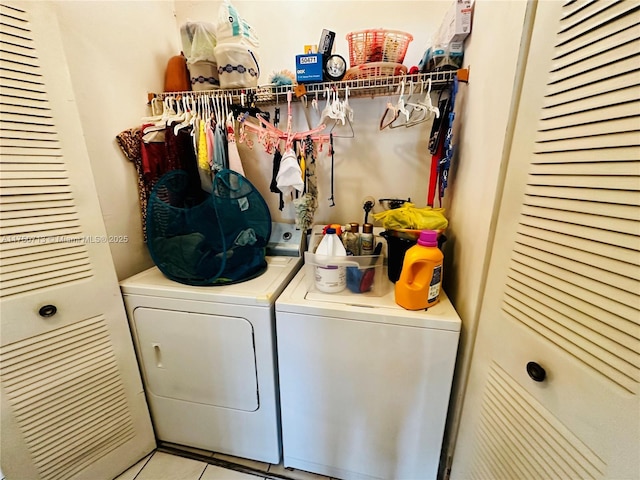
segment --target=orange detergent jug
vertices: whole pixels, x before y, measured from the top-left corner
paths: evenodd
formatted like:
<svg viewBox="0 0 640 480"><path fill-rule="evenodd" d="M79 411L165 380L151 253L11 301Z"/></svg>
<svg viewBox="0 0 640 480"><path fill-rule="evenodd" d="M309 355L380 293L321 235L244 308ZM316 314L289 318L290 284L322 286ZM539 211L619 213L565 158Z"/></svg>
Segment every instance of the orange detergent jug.
<svg viewBox="0 0 640 480"><path fill-rule="evenodd" d="M443 255L437 246L437 239L438 233L434 231L424 230L420 234L417 244L407 250L403 262L399 279L395 284L395 300L397 304L408 310L423 310L438 303L443 274Z"/></svg>

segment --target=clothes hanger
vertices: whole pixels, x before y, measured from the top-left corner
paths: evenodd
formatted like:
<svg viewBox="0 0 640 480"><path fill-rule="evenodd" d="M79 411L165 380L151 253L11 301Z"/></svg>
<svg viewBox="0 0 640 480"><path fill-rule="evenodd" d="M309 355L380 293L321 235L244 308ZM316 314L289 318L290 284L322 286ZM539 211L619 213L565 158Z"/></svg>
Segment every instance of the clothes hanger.
<svg viewBox="0 0 640 480"><path fill-rule="evenodd" d="M348 100L349 96L349 87L345 85L345 99L343 105L343 106L347 120L352 121L353 121L354 114L354 110L353 109L349 104Z"/></svg>
<svg viewBox="0 0 640 480"><path fill-rule="evenodd" d="M301 96L300 100L303 107L303 112L309 129L312 129L311 122L311 120L308 105L308 100L306 94Z"/></svg>
<svg viewBox="0 0 640 480"><path fill-rule="evenodd" d="M413 110L419 111L420 115L407 122L406 126L409 127L425 122L430 119L433 114L437 120L440 116L440 109L432 105L431 94L432 82L430 77L427 82L428 87L423 101L418 101Z"/></svg>
<svg viewBox="0 0 640 480"><path fill-rule="evenodd" d="M345 97L344 101L340 101L336 94L334 105L337 104L334 108L336 120L329 132L335 138L354 138L355 134L352 123L353 117L353 110L348 103L348 95L349 91L347 86L345 89ZM345 135L337 135L333 133L335 128L338 124L339 121L343 125L348 125L349 129L349 134Z"/></svg>
<svg viewBox="0 0 640 480"><path fill-rule="evenodd" d="M433 156L436 152L438 147L440 135L444 134L442 131L443 126L443 122L448 113L450 99L448 95L443 99L444 90L441 90L438 99L439 111L443 113L433 121L429 142L429 149Z"/></svg>
<svg viewBox="0 0 640 480"><path fill-rule="evenodd" d="M167 127L168 121L171 117L176 115L176 113L173 109L171 105L172 99L169 95L163 99L163 113L160 119L143 130L143 134L147 134L156 131L164 130Z"/></svg>
<svg viewBox="0 0 640 480"><path fill-rule="evenodd" d="M320 115L320 124L324 123L324 122L326 118L330 118L330 114L331 108L330 101L329 88L327 87L324 91L324 96L327 100L325 106L322 111Z"/></svg>
<svg viewBox="0 0 640 480"><path fill-rule="evenodd" d="M223 95L222 100L225 119L228 119L229 115L233 115L233 112L231 112L230 107L231 99L230 95L226 92L224 92Z"/></svg>
<svg viewBox="0 0 640 480"><path fill-rule="evenodd" d="M169 127L171 123L177 122L178 124L184 120L185 116L185 111L181 107L182 105L180 99L174 97L170 97L175 106L175 115L170 115L166 120L165 125Z"/></svg>
<svg viewBox="0 0 640 480"><path fill-rule="evenodd" d="M254 142L246 135L245 124L246 117L241 114L238 118L239 126L237 138L238 143L244 143L250 149L252 150Z"/></svg>
<svg viewBox="0 0 640 480"><path fill-rule="evenodd" d="M386 128L391 126L399 117L402 112L408 119L409 113L405 106L404 101L404 89L405 83L403 79L400 89L400 96L398 101L395 105L390 102L388 102L385 110L380 120L379 129L382 130Z"/></svg>
<svg viewBox="0 0 640 480"><path fill-rule="evenodd" d="M410 116L408 120L403 126L408 127L422 123L428 119L427 116L429 113L428 107L419 102L413 103L408 103L408 105L412 107ZM421 80L421 88L420 93L425 92L424 80Z"/></svg>
<svg viewBox="0 0 640 480"><path fill-rule="evenodd" d="M219 98L216 94L210 97L210 102L208 102L208 107L210 104L210 110L208 113L208 118L215 120L216 123L221 121L221 117L220 108Z"/></svg>
<svg viewBox="0 0 640 480"><path fill-rule="evenodd" d="M241 101L240 105L231 105L231 109L232 109L235 117L237 117L243 113L247 113L248 115L256 118L260 116L270 121L270 113L262 110L255 105L255 95L252 91L246 94L248 105L245 105L244 101L245 99L245 94L241 92Z"/></svg>
<svg viewBox="0 0 640 480"><path fill-rule="evenodd" d="M182 109L184 113L184 118L180 122L175 125L173 130L176 137L180 129L184 128L189 125L190 120L192 115L191 110L189 106L189 96L183 95L181 99L182 105Z"/></svg>
<svg viewBox="0 0 640 480"><path fill-rule="evenodd" d="M150 123L150 122L154 123L160 120L164 112L164 102L157 97L155 95L150 102L151 116L144 117L141 119L142 123Z"/></svg>
<svg viewBox="0 0 640 480"><path fill-rule="evenodd" d="M403 114L405 117L405 122L397 124L393 121L389 126L390 129L393 129L402 127L406 127L409 120L413 112L414 106L415 104L411 102L411 98L413 97L414 93L414 84L413 80L409 80L409 96L405 101L402 93L397 105L398 111L398 116L395 120L401 119L400 114Z"/></svg>
<svg viewBox="0 0 640 480"><path fill-rule="evenodd" d="M399 111L396 106L391 103L392 102L387 102L386 108L380 120L379 126L379 130L383 130L393 123L397 119L399 115Z"/></svg>
<svg viewBox="0 0 640 480"><path fill-rule="evenodd" d="M397 120L399 119L401 114L405 116L405 124L408 120L410 113L406 107L406 103L404 98L405 82L406 81L402 80L400 88L400 95L395 107L397 113L396 113L395 117L388 125L389 128L397 128L404 125L404 124L394 125Z"/></svg>
<svg viewBox="0 0 640 480"><path fill-rule="evenodd" d="M259 126L248 122L246 118L244 120L244 128L258 134L258 138L269 154L272 152L279 141L285 140L285 149L291 147L294 141L303 139L308 136L314 141L322 143L329 140L329 135L318 135L327 127L324 123L313 129L301 132L291 132L292 125L291 98L292 93L290 90L287 94L288 105L287 124L287 128L286 132L281 130L262 117L258 115Z"/></svg>
<svg viewBox="0 0 640 480"><path fill-rule="evenodd" d="M343 126L345 123L345 111L343 103L339 98L337 91L334 86L333 91L333 102L330 109L329 116L331 118L342 123Z"/></svg>
<svg viewBox="0 0 640 480"><path fill-rule="evenodd" d="M349 134L345 135L337 135L333 132L336 126L337 124L338 126L338 121L335 122L329 132L333 137L334 138L354 138L355 134L352 123L348 116L345 116L345 121L348 126L350 130Z"/></svg>

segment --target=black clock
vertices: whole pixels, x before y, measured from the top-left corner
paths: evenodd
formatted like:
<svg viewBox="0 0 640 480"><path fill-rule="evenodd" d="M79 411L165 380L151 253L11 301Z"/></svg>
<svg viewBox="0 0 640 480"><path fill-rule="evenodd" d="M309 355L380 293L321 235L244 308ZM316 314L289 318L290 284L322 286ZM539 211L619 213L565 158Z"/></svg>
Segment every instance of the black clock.
<svg viewBox="0 0 640 480"><path fill-rule="evenodd" d="M338 81L342 79L345 75L347 68L347 64L345 60L342 56L336 54L332 54L325 57L323 68L324 74L327 80L332 81Z"/></svg>

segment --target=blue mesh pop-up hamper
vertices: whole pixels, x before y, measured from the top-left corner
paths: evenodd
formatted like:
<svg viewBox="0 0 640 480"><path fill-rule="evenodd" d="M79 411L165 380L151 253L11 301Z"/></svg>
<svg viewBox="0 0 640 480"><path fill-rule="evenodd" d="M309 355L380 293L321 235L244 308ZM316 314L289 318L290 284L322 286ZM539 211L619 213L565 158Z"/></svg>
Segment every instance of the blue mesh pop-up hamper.
<svg viewBox="0 0 640 480"><path fill-rule="evenodd" d="M263 197L245 177L231 170L222 170L214 177L212 194L208 194L194 185L186 171L176 170L164 175L155 186L150 198L147 211L147 242L151 257L164 275L178 282L191 285L216 285L240 282L259 275L266 270L265 250L271 231L271 217Z"/></svg>

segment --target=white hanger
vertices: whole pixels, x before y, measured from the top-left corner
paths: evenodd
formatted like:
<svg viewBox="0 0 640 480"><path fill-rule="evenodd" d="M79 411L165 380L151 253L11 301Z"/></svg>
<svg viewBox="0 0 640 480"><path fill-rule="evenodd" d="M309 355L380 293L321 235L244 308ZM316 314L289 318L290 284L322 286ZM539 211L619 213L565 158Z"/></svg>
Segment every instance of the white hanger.
<svg viewBox="0 0 640 480"><path fill-rule="evenodd" d="M425 98L426 103L422 103L427 107L429 111L435 114L436 118L439 118L440 114L439 108L435 106L433 106L431 98L431 90L432 82L430 77L428 80L428 90L426 95Z"/></svg>
<svg viewBox="0 0 640 480"><path fill-rule="evenodd" d="M343 126L345 123L345 113L344 106L343 102L339 99L338 95L337 90L333 90L333 102L330 109L329 116L331 118L341 122Z"/></svg>
<svg viewBox="0 0 640 480"><path fill-rule="evenodd" d="M329 87L325 88L324 95L327 100L327 101L324 108L321 113L320 117L320 121L318 125L319 126L325 123L325 119L330 118L330 114L331 110L329 88L327 88Z"/></svg>
<svg viewBox="0 0 640 480"><path fill-rule="evenodd" d="M410 111L406 107L406 103L404 97L405 82L403 79L399 89L400 93L398 100L394 106L391 102L387 102L387 107L380 121L380 130L388 127L388 128L392 129L401 127L405 125L410 115ZM400 114L405 115L405 122L401 124L395 125L395 122L400 118ZM391 113L391 119L389 122L385 122L388 113Z"/></svg>
<svg viewBox="0 0 640 480"><path fill-rule="evenodd" d="M420 101L420 99L414 106L414 111L419 112L419 115L406 123L405 126L410 127L426 121L431 117L431 114L435 115L436 118L439 118L440 114L439 108L433 106L431 99L431 91L432 83L431 78L429 78L427 84L428 85L424 100Z"/></svg>
<svg viewBox="0 0 640 480"><path fill-rule="evenodd" d="M159 99L159 98L154 96L150 103L151 112L151 116L143 117L141 120L143 123L156 122L161 119L164 112L164 102Z"/></svg>
<svg viewBox="0 0 640 480"><path fill-rule="evenodd" d="M345 99L343 105L343 106L347 119L352 122L354 116L354 112L353 108L349 105L348 99L349 95L349 89L347 85L345 88Z"/></svg>
<svg viewBox="0 0 640 480"><path fill-rule="evenodd" d="M156 131L162 130L167 127L167 123L172 117L176 116L176 112L171 105L172 101L176 101L170 96L166 96L163 102L163 113L160 119L151 125L147 127L143 130L143 135L151 132Z"/></svg>
<svg viewBox="0 0 640 480"><path fill-rule="evenodd" d="M207 97L206 95L203 95L199 97L199 114L200 120L202 120L206 119L207 113L207 107L206 103Z"/></svg>
<svg viewBox="0 0 640 480"><path fill-rule="evenodd" d="M185 117L186 110L181 109L181 102L174 97L170 97L172 101L175 106L174 115L170 115L166 118L165 123L166 126L173 122L177 122L179 123L183 121Z"/></svg>
<svg viewBox="0 0 640 480"><path fill-rule="evenodd" d="M228 114L233 114L231 107L231 106L233 102L233 98L231 94L229 93L225 93L225 112Z"/></svg>
<svg viewBox="0 0 640 480"><path fill-rule="evenodd" d="M189 95L184 95L182 98L182 104L184 113L184 117L182 121L174 126L174 135L178 136L177 135L180 129L184 128L192 124L195 115L193 103L193 98Z"/></svg>
<svg viewBox="0 0 640 480"><path fill-rule="evenodd" d="M404 115L405 115L406 120L404 121L407 121L410 115L410 113L406 108L405 100L404 97L405 81L403 80L402 79L400 96L398 100L397 106L398 112Z"/></svg>

